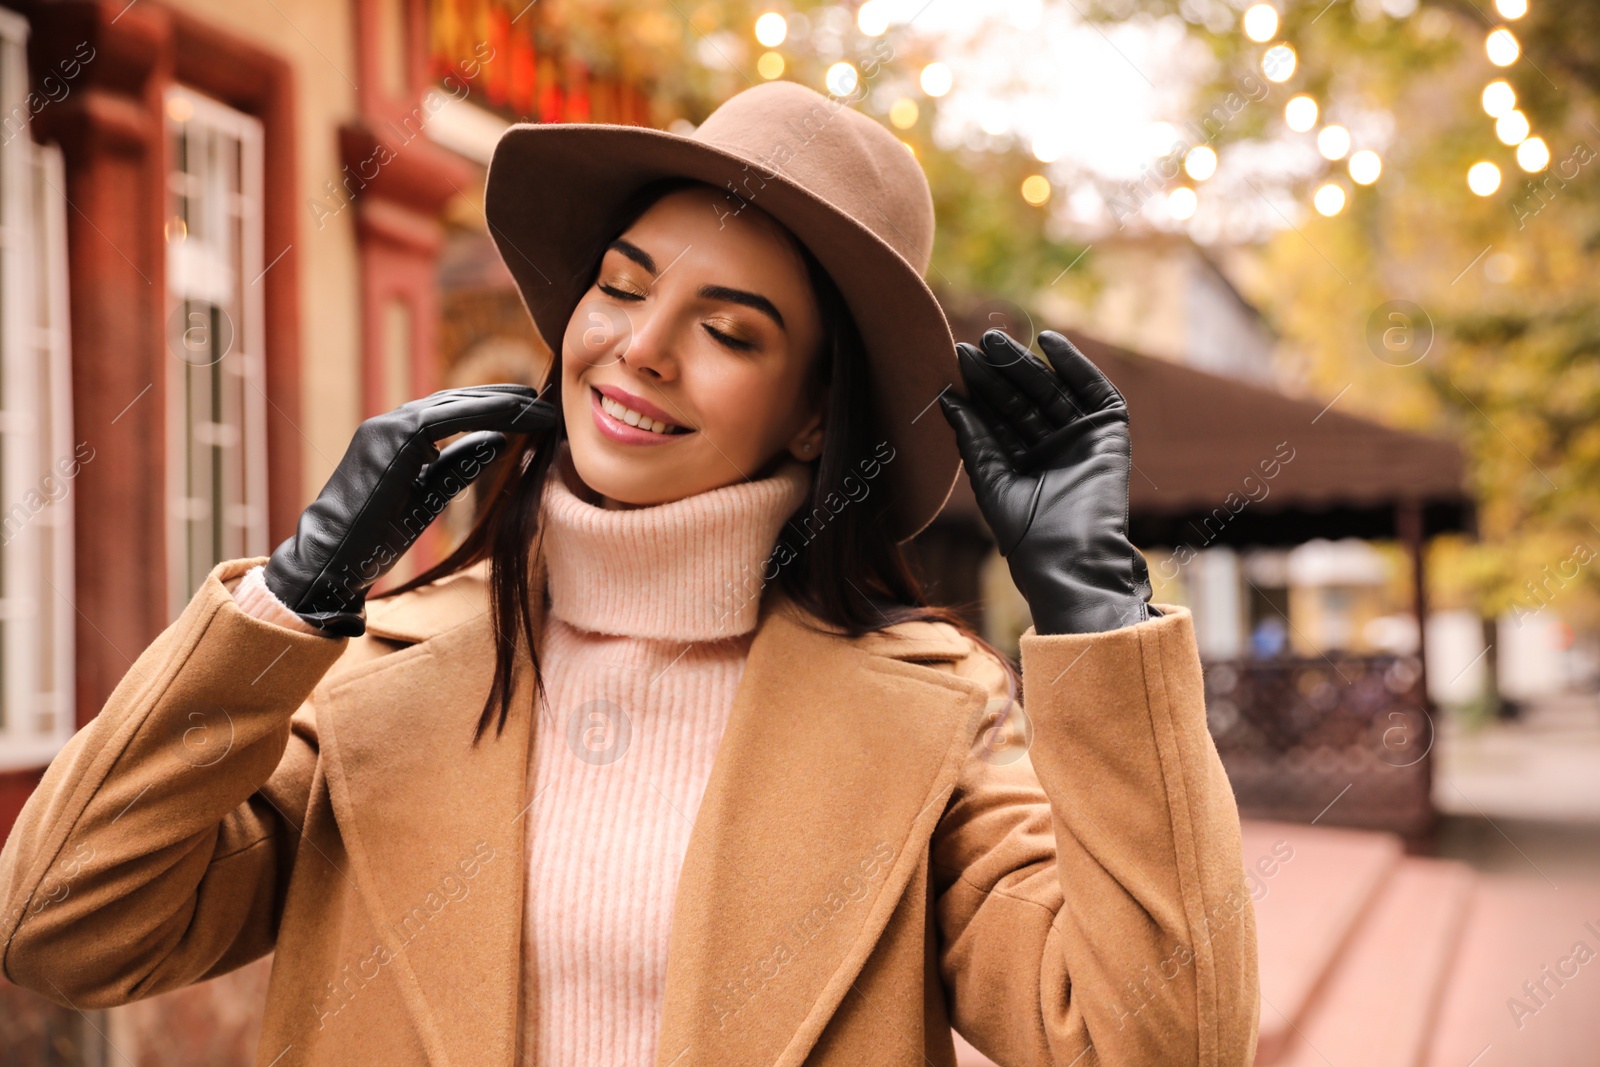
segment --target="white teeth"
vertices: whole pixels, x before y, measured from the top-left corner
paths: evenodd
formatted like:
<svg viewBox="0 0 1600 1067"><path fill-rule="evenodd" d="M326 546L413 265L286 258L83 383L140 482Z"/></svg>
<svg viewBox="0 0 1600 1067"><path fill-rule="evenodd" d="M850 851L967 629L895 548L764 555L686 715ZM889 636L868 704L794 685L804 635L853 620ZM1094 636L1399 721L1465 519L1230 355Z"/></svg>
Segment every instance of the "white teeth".
<svg viewBox="0 0 1600 1067"><path fill-rule="evenodd" d="M603 410L612 416L630 425L656 433L666 435L673 432L667 424L651 418L629 408L601 393L600 402Z"/></svg>

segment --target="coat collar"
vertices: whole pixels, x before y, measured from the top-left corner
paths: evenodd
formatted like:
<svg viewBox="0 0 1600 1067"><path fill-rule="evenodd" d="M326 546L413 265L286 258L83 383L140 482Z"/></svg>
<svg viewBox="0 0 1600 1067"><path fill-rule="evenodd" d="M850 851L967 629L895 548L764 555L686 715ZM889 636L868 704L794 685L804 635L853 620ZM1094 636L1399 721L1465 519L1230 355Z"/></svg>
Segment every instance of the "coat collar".
<svg viewBox="0 0 1600 1067"><path fill-rule="evenodd" d="M781 599L763 609L688 846L676 892L657 1067L707 1062L801 1063L850 987L913 875L953 786L988 696L980 685L917 662L958 659L972 646L947 625L918 623L857 639L811 630L807 614ZM482 565L446 581L369 606L368 635L409 646L329 675L317 697L332 804L351 859L351 875L377 928L401 944L393 963L395 980L434 1062L511 1064L515 1057L526 856L524 835L532 736L531 715L513 710L503 735L470 745L492 672L493 646ZM444 876L488 852L460 900L440 897ZM532 706L526 672L518 672L514 710ZM534 573L535 607L543 602L543 567Z"/></svg>

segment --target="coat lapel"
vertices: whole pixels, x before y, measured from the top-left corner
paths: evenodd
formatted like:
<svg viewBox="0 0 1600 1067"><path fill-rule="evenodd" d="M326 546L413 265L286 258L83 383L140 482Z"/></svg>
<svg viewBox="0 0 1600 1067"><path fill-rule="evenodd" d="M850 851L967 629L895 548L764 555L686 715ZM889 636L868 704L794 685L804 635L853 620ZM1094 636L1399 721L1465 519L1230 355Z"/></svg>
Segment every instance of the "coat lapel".
<svg viewBox="0 0 1600 1067"><path fill-rule="evenodd" d="M522 913L526 870L523 809L529 763L530 715L517 713L532 703L525 673L519 672L505 733L470 743L492 678L494 653L484 585L471 573L370 606L368 634L387 640L418 643L359 665L334 679L320 700L318 721L333 806L350 858L349 870L390 958L382 969L389 971L434 1064L512 1064L515 1053Z"/></svg>
<svg viewBox="0 0 1600 1067"><path fill-rule="evenodd" d="M908 661L957 657L965 649L928 626L854 640L814 631L801 611L779 600L763 611L697 817L677 886L657 1062L662 1067L704 1063L801 1063L848 991L903 893L956 781L988 696L977 684ZM345 836L351 877L392 957L387 965L434 1063L510 1065L515 1056L526 864L525 819L532 718L527 674L519 670L513 710L502 737L469 743L493 673L493 646L481 570L372 606L367 632L385 640L416 643L333 676L316 699L335 817ZM543 570L535 572L536 608L543 598Z"/></svg>
<svg viewBox="0 0 1600 1067"><path fill-rule="evenodd" d="M984 708L987 693L977 684L894 657L917 649L916 641L857 640L817 633L803 625L801 613L786 607L763 614L695 824L677 888L657 1064L662 1067L707 1063L800 1064L861 969L912 876L952 789Z"/></svg>

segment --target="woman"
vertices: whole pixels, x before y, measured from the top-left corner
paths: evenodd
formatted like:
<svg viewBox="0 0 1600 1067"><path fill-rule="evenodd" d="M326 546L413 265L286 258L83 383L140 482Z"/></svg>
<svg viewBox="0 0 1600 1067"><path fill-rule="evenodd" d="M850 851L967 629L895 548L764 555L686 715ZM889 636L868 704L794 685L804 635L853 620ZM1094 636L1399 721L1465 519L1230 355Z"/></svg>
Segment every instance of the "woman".
<svg viewBox="0 0 1600 1067"><path fill-rule="evenodd" d="M951 1025L1002 1064L1249 1064L1258 1023L1255 944L1233 798L1207 730L1189 613L1150 607L1142 559L1127 541L1128 417L1118 392L1058 333L1039 337L1048 364L999 330L957 350L925 284L933 211L922 171L894 137L866 116L789 82L737 94L688 137L612 126L514 127L497 149L486 197L490 226L544 336L561 339L550 390L495 386L441 392L364 423L323 492L271 558L223 562L48 770L0 855L5 977L80 1008L120 1003L198 981L275 952L259 1064L953 1064ZM961 459L1036 623L1022 639L1023 715L1010 666L948 614L927 606L899 548L943 506ZM369 607L365 595L457 490L497 466L480 522L452 556Z"/></svg>

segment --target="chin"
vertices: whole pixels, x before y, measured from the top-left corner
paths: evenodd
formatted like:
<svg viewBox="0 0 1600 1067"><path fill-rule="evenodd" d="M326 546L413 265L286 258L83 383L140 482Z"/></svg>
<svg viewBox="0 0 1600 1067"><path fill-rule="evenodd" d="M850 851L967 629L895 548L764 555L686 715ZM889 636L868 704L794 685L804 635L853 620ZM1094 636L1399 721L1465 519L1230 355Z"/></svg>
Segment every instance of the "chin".
<svg viewBox="0 0 1600 1067"><path fill-rule="evenodd" d="M568 444L574 468L583 484L606 499L633 506L646 506L668 502L696 492L693 488L680 489L676 479L670 477L659 462L646 455L635 457L615 454L605 443L569 435Z"/></svg>

